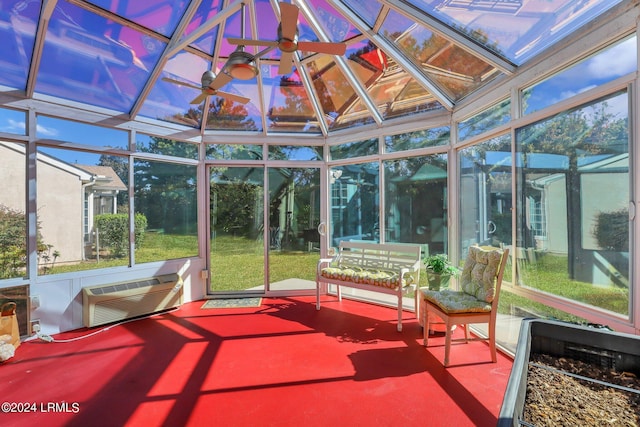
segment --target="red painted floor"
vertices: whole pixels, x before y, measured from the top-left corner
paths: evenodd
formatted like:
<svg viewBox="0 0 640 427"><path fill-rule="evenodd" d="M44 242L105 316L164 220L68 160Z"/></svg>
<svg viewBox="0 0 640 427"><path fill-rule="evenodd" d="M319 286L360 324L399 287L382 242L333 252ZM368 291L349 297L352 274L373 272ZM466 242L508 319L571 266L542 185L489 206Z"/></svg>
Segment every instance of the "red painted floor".
<svg viewBox="0 0 640 427"><path fill-rule="evenodd" d="M413 313L405 313L403 333L396 332L394 309L348 300L339 301L328 295L320 311L316 311L313 297L264 298L260 308L202 309L203 301L186 304L176 311L115 326L99 333L100 328L75 331L54 336L58 342L26 341L19 347L14 358L0 365L0 402L9 402L12 412L0 414L2 426L308 426L492 426L496 424L512 361L499 353L497 363L491 363L487 344L480 342L453 345L449 369L442 367L444 337L433 337L427 350L422 346L421 331Z"/></svg>

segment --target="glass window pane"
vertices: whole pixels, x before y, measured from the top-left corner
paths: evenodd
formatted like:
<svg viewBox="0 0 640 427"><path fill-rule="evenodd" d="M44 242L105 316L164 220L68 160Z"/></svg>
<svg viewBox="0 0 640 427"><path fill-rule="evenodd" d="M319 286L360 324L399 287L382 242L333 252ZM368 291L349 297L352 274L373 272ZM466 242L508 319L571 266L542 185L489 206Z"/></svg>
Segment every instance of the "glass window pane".
<svg viewBox="0 0 640 427"><path fill-rule="evenodd" d="M373 155L378 153L378 138L371 138L371 139L363 141L352 142L344 144L330 146L330 155L332 160L337 160L346 159L364 156Z"/></svg>
<svg viewBox="0 0 640 427"><path fill-rule="evenodd" d="M134 190L135 222L139 228L146 226L146 233L136 233L135 264L153 261L182 258L198 255L197 214L197 166L136 159L134 163Z"/></svg>
<svg viewBox="0 0 640 427"><path fill-rule="evenodd" d="M11 191L0 191L0 279L23 277L26 273L27 236L26 209L25 203L26 197L26 172L25 147L21 144L6 142L0 142L0 179L2 183L11 187Z"/></svg>
<svg viewBox="0 0 640 427"><path fill-rule="evenodd" d="M628 201L632 199L629 186L629 161L628 96L625 91L519 129L516 134L517 164L517 188L519 196L517 204L517 245L515 255L517 262L519 284L623 315L629 315L629 280L630 274Z"/></svg>
<svg viewBox="0 0 640 427"><path fill-rule="evenodd" d="M322 160L323 146L287 146L273 145L268 147L269 154L268 155L270 160L296 160L301 161L318 160Z"/></svg>
<svg viewBox="0 0 640 427"><path fill-rule="evenodd" d="M509 134L460 150L459 163L460 182L459 211L460 224L459 235L461 242L461 259L465 259L469 246L476 244L500 247L504 244L509 245L511 241L511 211L512 205L511 178L511 142Z"/></svg>
<svg viewBox="0 0 640 427"><path fill-rule="evenodd" d="M264 169L260 167L213 167L210 171L210 186L209 205L211 238L210 242L211 252L211 292L227 291L250 290L263 293L265 279L264 230L264 204L265 188Z"/></svg>
<svg viewBox="0 0 640 427"><path fill-rule="evenodd" d="M446 253L448 249L447 216L447 155L432 155L426 156L384 161L385 185L385 241L390 242L413 243L423 244L425 248L425 254Z"/></svg>
<svg viewBox="0 0 640 427"><path fill-rule="evenodd" d="M26 112L22 111L0 108L0 133L7 133L21 135L26 135Z"/></svg>
<svg viewBox="0 0 640 427"><path fill-rule="evenodd" d="M450 139L450 131L449 127L438 127L440 128L427 129L419 131L400 134L387 136L385 138L385 152L394 152L436 146L445 145L449 143Z"/></svg>
<svg viewBox="0 0 640 427"><path fill-rule="evenodd" d="M98 147L102 148L107 147L128 150L128 133L125 131L102 127L40 115L37 118L38 123L37 132L37 137L41 139L63 141L75 143L80 145Z"/></svg>
<svg viewBox="0 0 640 427"><path fill-rule="evenodd" d="M330 203L331 221L330 242L331 246L338 247L340 240L364 240L379 241L379 190L378 186L379 168L378 163L364 163L364 164L335 167L330 170Z"/></svg>
<svg viewBox="0 0 640 427"><path fill-rule="evenodd" d="M263 157L262 151L263 149L262 145L222 144L212 144L207 146L206 151L206 158L210 160L261 160Z"/></svg>
<svg viewBox="0 0 640 427"><path fill-rule="evenodd" d="M510 108L511 108L510 98L498 104L494 105L464 121L458 123L458 139L462 141L490 130L509 122L511 118Z"/></svg>
<svg viewBox="0 0 640 427"><path fill-rule="evenodd" d="M543 81L523 90L522 97L522 108L524 114L529 114L555 104L594 87L601 85L632 72L637 69L637 38L634 36L606 49L599 53Z"/></svg>
<svg viewBox="0 0 640 427"><path fill-rule="evenodd" d="M37 214L41 229L42 243L39 247L39 273L58 273L129 265L128 162L126 157L96 154L71 150L42 147L38 149L37 174Z"/></svg>
<svg viewBox="0 0 640 427"><path fill-rule="evenodd" d="M273 291L300 289L315 289L315 268L320 258L320 236L317 229L320 222L320 169L302 168L268 168L269 188L269 206L268 219L269 241L269 289Z"/></svg>
<svg viewBox="0 0 640 427"><path fill-rule="evenodd" d="M198 145L196 144L177 141L169 139L141 134L137 133L136 136L136 150L140 152L159 154L170 156L181 157L191 159L198 159Z"/></svg>

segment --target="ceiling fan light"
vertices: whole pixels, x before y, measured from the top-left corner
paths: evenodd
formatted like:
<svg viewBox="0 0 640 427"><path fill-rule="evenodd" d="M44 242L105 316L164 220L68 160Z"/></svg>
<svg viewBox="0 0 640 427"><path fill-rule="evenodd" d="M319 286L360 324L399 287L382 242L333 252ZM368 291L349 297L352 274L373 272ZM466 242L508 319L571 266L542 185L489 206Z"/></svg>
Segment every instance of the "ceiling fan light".
<svg viewBox="0 0 640 427"><path fill-rule="evenodd" d="M228 72L234 79L245 80L249 80L254 78L258 75L259 71L257 67L253 56L243 51L237 50L230 55L226 65Z"/></svg>
<svg viewBox="0 0 640 427"><path fill-rule="evenodd" d="M245 64L239 63L231 66L229 73L233 78L241 80L249 80L254 78L258 75L258 70L254 63Z"/></svg>

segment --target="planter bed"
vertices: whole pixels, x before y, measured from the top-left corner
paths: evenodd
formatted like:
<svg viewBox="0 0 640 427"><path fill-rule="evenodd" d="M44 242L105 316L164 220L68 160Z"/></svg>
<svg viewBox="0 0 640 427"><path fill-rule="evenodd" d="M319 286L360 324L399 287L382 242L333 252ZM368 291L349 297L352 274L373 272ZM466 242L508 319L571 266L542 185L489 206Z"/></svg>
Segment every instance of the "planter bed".
<svg viewBox="0 0 640 427"><path fill-rule="evenodd" d="M610 425L634 426L640 423L640 338L631 335L612 332L608 330L546 320L523 320L513 365L499 417L498 426L543 426L574 425L587 426Z"/></svg>

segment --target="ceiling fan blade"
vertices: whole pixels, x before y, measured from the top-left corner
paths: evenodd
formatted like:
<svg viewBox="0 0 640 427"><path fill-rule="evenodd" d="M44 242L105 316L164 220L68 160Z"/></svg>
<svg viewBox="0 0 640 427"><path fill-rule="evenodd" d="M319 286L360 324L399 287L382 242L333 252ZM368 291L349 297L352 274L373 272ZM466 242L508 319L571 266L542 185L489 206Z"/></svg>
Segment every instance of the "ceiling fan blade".
<svg viewBox="0 0 640 427"><path fill-rule="evenodd" d="M249 103L250 99L245 97L226 92L218 91L217 91L215 95L225 99L237 102L244 104Z"/></svg>
<svg viewBox="0 0 640 427"><path fill-rule="evenodd" d="M190 104L199 104L201 103L207 98L208 94L204 92L202 92L202 93L191 101Z"/></svg>
<svg viewBox="0 0 640 427"><path fill-rule="evenodd" d="M225 39L232 45L249 46L278 46L278 42L270 40L257 40L238 38L229 38Z"/></svg>
<svg viewBox="0 0 640 427"><path fill-rule="evenodd" d="M161 79L166 82L172 83L178 85L184 86L195 89L201 90L202 88L193 84L188 83L173 79L165 77Z"/></svg>
<svg viewBox="0 0 640 427"><path fill-rule="evenodd" d="M223 72L219 72L213 81L209 86L210 89L216 90L222 87L228 83L232 80L231 76Z"/></svg>
<svg viewBox="0 0 640 427"><path fill-rule="evenodd" d="M291 73L293 65L293 52L282 52L281 58L280 58L278 74L283 75L285 75Z"/></svg>
<svg viewBox="0 0 640 427"><path fill-rule="evenodd" d="M336 55L344 55L346 51L346 44L344 43L315 42L310 42L302 41L298 43L298 50Z"/></svg>
<svg viewBox="0 0 640 427"><path fill-rule="evenodd" d="M297 30L299 9L296 5L281 2L279 4L280 8L281 20L281 31L282 37L289 40L293 40L295 38Z"/></svg>

